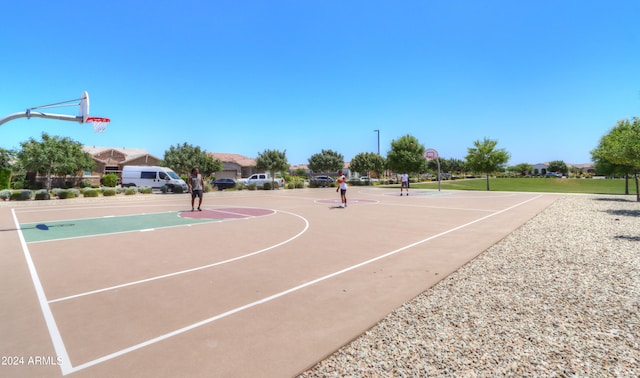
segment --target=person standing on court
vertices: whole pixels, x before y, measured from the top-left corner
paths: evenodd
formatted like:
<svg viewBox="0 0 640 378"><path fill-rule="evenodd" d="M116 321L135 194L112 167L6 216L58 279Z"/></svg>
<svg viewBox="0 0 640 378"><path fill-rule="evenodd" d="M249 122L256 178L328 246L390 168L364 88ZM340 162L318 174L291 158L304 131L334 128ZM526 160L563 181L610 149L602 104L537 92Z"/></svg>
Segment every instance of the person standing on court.
<svg viewBox="0 0 640 378"><path fill-rule="evenodd" d="M194 211L194 205L196 196L199 198L198 207L198 211L202 211L201 206L203 199L204 184L204 180L202 176L199 172L199 168L193 168L189 177L188 183L189 187L189 191L191 194L191 199L192 211Z"/></svg>
<svg viewBox="0 0 640 378"><path fill-rule="evenodd" d="M346 178L342 171L339 171L340 178L339 176L338 181L339 185L336 191L336 192L340 191L341 197L341 201L342 205L340 207L346 208L347 206L347 200L346 195L347 187Z"/></svg>
<svg viewBox="0 0 640 378"><path fill-rule="evenodd" d="M401 176L401 197L403 194L403 189L406 188L406 194L408 197L409 193L409 177L407 173L403 173Z"/></svg>

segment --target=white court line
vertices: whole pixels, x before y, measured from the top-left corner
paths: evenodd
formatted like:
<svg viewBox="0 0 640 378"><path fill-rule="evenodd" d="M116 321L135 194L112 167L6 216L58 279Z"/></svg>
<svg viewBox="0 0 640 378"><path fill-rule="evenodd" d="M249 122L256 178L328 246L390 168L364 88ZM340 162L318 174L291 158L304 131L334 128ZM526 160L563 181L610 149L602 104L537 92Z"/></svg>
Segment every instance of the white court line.
<svg viewBox="0 0 640 378"><path fill-rule="evenodd" d="M263 253L288 243L299 237L307 231L309 227L309 223L307 219L294 213L290 213L285 211L280 211L282 212L302 219L305 224L304 228L299 233L288 239L276 244L263 249L240 256L210 264L193 268L175 272L148 278L146 279L135 281L82 293L60 298L50 300L48 303L54 303L99 293L119 289L125 287L132 286L149 282L193 272L206 269L240 260Z"/></svg>
<svg viewBox="0 0 640 378"><path fill-rule="evenodd" d="M242 216L246 218L254 218L263 216L267 216L275 214L276 212L275 210L269 209L272 212L268 214L252 215L250 215L242 213L238 213L230 211L225 211L221 209L214 209L206 208L205 210L218 212L221 213L235 215ZM249 207L245 209L259 209L254 207L253 207Z"/></svg>
<svg viewBox="0 0 640 378"><path fill-rule="evenodd" d="M17 217L13 208L11 210L23 251L37 296L54 348L57 357L61 362L60 367L63 375L71 373L72 369L71 363L65 346L50 307L47 301L46 296L33 261L22 233Z"/></svg>
<svg viewBox="0 0 640 378"><path fill-rule="evenodd" d="M154 229L136 229L132 230L120 231L115 232L103 233L78 236L63 238L42 240L29 242L29 244L50 243L77 239L81 239L102 236L108 236L120 234L129 233L148 231ZM167 226L158 227L155 229L166 229L182 227L188 226L187 227L203 225L207 225L211 223L218 223L223 221L217 219L210 220L202 220L195 223L183 224ZM238 220L236 219L228 219L227 221ZM87 218L90 219L96 219L94 218Z"/></svg>
<svg viewBox="0 0 640 378"><path fill-rule="evenodd" d="M184 333L199 327L216 321L240 312L271 301L342 274L396 254L418 245L464 228L492 217L503 213L539 198L543 197L543 195L539 195L509 207L440 233L392 251L377 257L373 258L316 279L264 298L247 304L225 312L162 335L132 346L115 352L85 363L72 368L70 372L76 372L134 351Z"/></svg>
<svg viewBox="0 0 640 378"><path fill-rule="evenodd" d="M98 217L84 218L60 219L48 220L44 221L32 222L26 222L25 224L41 223L54 222L70 222L91 220L95 220L107 218L118 217L131 217L145 215L153 215L173 213L176 211L162 211L164 212L150 213L139 213L135 214L115 215L107 215ZM87 209L82 209L85 210Z"/></svg>

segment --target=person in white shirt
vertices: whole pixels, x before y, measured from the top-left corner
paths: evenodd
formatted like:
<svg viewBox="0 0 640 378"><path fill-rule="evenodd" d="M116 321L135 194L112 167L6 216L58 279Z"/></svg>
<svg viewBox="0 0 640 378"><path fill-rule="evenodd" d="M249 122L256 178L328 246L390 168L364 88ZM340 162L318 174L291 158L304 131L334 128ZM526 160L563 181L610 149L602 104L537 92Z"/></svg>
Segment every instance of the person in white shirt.
<svg viewBox="0 0 640 378"><path fill-rule="evenodd" d="M403 173L401 176L401 197L403 194L403 189L406 189L406 194L408 197L409 193L409 178L407 173Z"/></svg>
<svg viewBox="0 0 640 378"><path fill-rule="evenodd" d="M338 181L339 185L336 191L336 192L340 191L341 197L341 201L342 205L340 207L346 208L347 206L347 200L346 196L347 186L346 179L345 175L342 174L342 171L339 171L340 178L339 176Z"/></svg>
<svg viewBox="0 0 640 378"><path fill-rule="evenodd" d="M188 180L189 190L191 194L192 211L194 211L194 206L195 198L199 196L198 211L202 211L201 206L203 199L204 184L204 180L202 176L199 172L199 168L193 168L190 175Z"/></svg>

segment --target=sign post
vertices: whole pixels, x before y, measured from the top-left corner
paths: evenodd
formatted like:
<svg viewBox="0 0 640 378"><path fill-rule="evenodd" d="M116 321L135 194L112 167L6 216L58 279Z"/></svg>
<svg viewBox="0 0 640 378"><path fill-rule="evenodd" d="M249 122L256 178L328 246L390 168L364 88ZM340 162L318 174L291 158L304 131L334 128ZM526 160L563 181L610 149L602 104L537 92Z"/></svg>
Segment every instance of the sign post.
<svg viewBox="0 0 640 378"><path fill-rule="evenodd" d="M437 150L430 148L424 150L424 152L423 157L428 160L436 160L437 164L437 169L438 191L441 191L441 178L440 167L439 156Z"/></svg>

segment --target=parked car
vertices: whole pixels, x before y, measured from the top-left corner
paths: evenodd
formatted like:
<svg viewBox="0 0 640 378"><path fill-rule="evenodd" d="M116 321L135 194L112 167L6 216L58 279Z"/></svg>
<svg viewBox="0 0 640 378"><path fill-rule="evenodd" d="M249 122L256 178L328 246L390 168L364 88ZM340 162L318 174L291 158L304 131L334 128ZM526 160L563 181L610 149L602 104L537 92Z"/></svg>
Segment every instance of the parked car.
<svg viewBox="0 0 640 378"><path fill-rule="evenodd" d="M233 188L236 186L236 182L234 179L230 178L220 178L213 181L211 182L212 186L218 190L222 190L226 189Z"/></svg>
<svg viewBox="0 0 640 378"><path fill-rule="evenodd" d="M257 173L259 174L254 174L247 178L242 179L246 185L254 184L261 189L265 183L273 183L275 188L284 188L286 183L283 177L279 177L271 178L270 173Z"/></svg>
<svg viewBox="0 0 640 378"><path fill-rule="evenodd" d="M330 186L334 183L334 179L328 176L318 175L320 176L315 176L310 179L310 184L316 186L321 187L319 186L325 187Z"/></svg>

